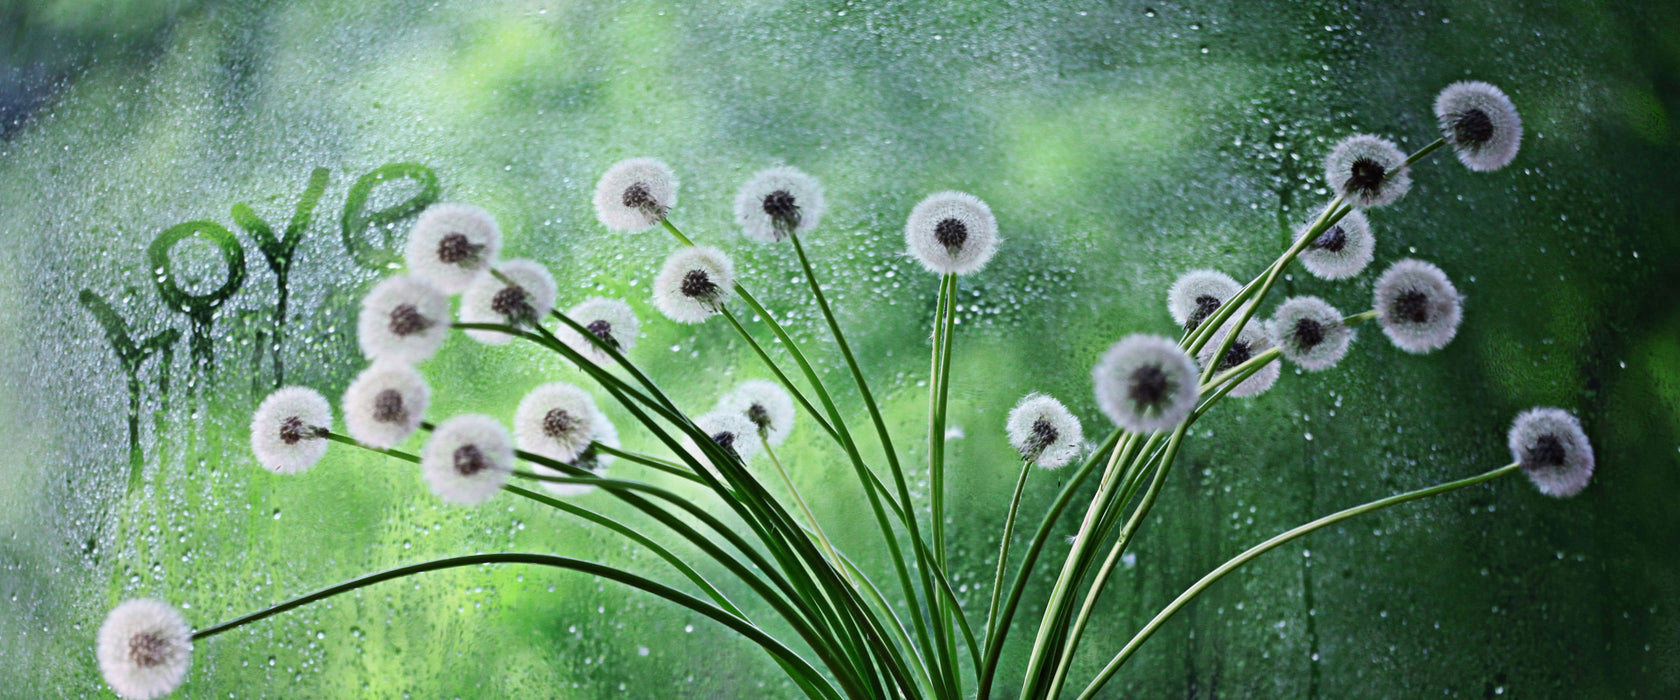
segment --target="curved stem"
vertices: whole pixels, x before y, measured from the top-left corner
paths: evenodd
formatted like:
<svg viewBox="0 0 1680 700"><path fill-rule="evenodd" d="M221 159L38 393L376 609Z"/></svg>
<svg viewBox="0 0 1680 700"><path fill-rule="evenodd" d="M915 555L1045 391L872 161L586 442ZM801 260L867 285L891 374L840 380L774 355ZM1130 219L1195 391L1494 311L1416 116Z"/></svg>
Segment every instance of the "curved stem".
<svg viewBox="0 0 1680 700"><path fill-rule="evenodd" d="M736 316L725 306L720 306L719 313L724 316L736 331L749 345L782 384L799 403L806 413L837 442L841 439L835 429L806 397L803 393L773 360L762 346L746 329Z"/></svg>
<svg viewBox="0 0 1680 700"><path fill-rule="evenodd" d="M1320 518L1284 532L1248 549L1210 572L1187 589L1163 609L1141 630L1126 645L1079 696L1080 700L1090 699L1137 650L1146 641L1172 616L1210 586L1240 566L1282 545L1328 526L1353 517L1403 503L1479 484L1520 471L1520 464L1513 463L1478 475L1392 496L1349 508Z"/></svg>
<svg viewBox="0 0 1680 700"><path fill-rule="evenodd" d="M1002 590L1004 573L1006 568L1015 521L1019 506L1034 460L1026 459L1023 463L1020 474L1012 496L1000 542L1000 549L987 615L985 629L989 637L997 635L996 626Z"/></svg>
<svg viewBox="0 0 1680 700"><path fill-rule="evenodd" d="M761 436L760 440L765 453L770 460L801 511L808 521L815 535L825 552L836 565L840 565L839 556L817 519L769 443ZM858 585L849 575L842 567L841 572L853 586Z"/></svg>
<svg viewBox="0 0 1680 700"><path fill-rule="evenodd" d="M640 453L612 447L595 441L592 445L599 453L610 455L655 469L696 483L705 484L700 478L685 467L678 464Z"/></svg>

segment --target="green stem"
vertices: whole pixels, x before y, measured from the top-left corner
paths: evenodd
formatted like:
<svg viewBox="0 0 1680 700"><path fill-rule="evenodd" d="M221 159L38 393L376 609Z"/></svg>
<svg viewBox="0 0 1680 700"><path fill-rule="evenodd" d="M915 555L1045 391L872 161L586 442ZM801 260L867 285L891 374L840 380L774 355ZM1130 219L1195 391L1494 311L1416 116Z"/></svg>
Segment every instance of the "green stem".
<svg viewBox="0 0 1680 700"><path fill-rule="evenodd" d="M996 628L1003 583L1014 526L1020 502L1034 461L1026 458L1023 463L1019 477L1010 502L1002 535L1000 539L1000 550L989 603L985 629L989 637L997 635Z"/></svg>
<svg viewBox="0 0 1680 700"><path fill-rule="evenodd" d="M697 483L705 484L700 478L682 465L639 453L612 447L595 441L593 448L602 454L610 455L639 464Z"/></svg>
<svg viewBox="0 0 1680 700"><path fill-rule="evenodd" d="M947 273L942 278L937 298L932 347L929 400L929 460L932 539L935 561L943 568L947 567L947 555L944 500L945 494L944 471L945 424L947 392L944 387L950 373L948 363L950 338L946 321L953 313L955 275Z"/></svg>
<svg viewBox="0 0 1680 700"><path fill-rule="evenodd" d="M1446 144L1445 138L1438 138L1437 140L1427 145L1410 155L1405 162L1405 166L1409 167L1426 156L1432 153Z"/></svg>
<svg viewBox="0 0 1680 700"><path fill-rule="evenodd" d="M786 374L769 356L767 352L762 346L746 329L736 316L725 306L720 306L719 310L737 332L749 345L761 360L766 365L812 419L838 443L840 439L839 435L833 427Z"/></svg>
<svg viewBox="0 0 1680 700"><path fill-rule="evenodd" d="M1378 313L1375 309L1367 311L1345 317L1342 322L1347 326L1354 326L1377 319Z"/></svg>
<svg viewBox="0 0 1680 700"><path fill-rule="evenodd" d="M1478 475L1392 496L1349 508L1320 518L1284 532L1250 548L1216 568L1183 592L1161 611L1135 635L1079 696L1080 700L1094 698L1095 694L1143 644L1172 616L1211 585L1242 565L1282 545L1330 525L1364 514L1407 502L1479 484L1520 471L1520 463L1513 463Z"/></svg>
<svg viewBox="0 0 1680 700"><path fill-rule="evenodd" d="M836 551L817 519L769 443L761 436L760 440L765 453L770 460L801 511L805 516L819 542L832 562L839 566L841 562ZM845 570L841 569L842 575L846 576L849 583L856 587L856 583Z"/></svg>
<svg viewBox="0 0 1680 700"><path fill-rule="evenodd" d="M563 556L529 553L487 553L446 558L399 567L361 577L313 592L193 633L192 640L197 641L304 605L386 581L437 570L487 564L526 564L553 567L588 574L627 585L672 602L721 623L755 643L798 672L805 682L821 691L821 697L840 700L841 696L816 668L779 640L742 618L689 594L643 577L597 563Z"/></svg>

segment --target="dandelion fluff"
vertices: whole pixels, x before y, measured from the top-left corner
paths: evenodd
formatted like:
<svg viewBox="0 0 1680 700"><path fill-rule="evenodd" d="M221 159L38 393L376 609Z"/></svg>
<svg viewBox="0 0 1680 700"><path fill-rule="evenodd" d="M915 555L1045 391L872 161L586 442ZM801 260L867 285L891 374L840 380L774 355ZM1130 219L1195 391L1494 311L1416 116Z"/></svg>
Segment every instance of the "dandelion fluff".
<svg viewBox="0 0 1680 700"><path fill-rule="evenodd" d="M795 168L780 166L759 171L743 186L735 201L735 215L744 235L755 242L772 243L783 240L793 233L803 233L816 228L826 208L822 186L815 178Z"/></svg>
<svg viewBox="0 0 1680 700"><path fill-rule="evenodd" d="M168 695L182 684L190 667L193 647L190 628L179 611L168 603L154 599L132 599L123 602L110 612L97 634L96 655L103 677L116 695L129 700L150 700Z"/></svg>
<svg viewBox="0 0 1680 700"><path fill-rule="evenodd" d="M405 251L405 260L410 273L448 294L460 294L494 262L501 247L501 233L495 220L487 211L475 206L458 203L444 203L431 206L422 213L412 230Z"/></svg>
<svg viewBox="0 0 1680 700"><path fill-rule="evenodd" d="M557 295L556 281L545 267L533 261L520 259L499 262L495 269L514 283L510 285L493 274L483 275L470 286L462 296L459 314L462 322L509 325L518 327L535 325L553 309ZM466 334L478 342L495 345L506 344L513 336L497 331L467 330Z"/></svg>
<svg viewBox="0 0 1680 700"><path fill-rule="evenodd" d="M1405 164L1406 156L1390 141L1374 136L1361 134L1346 138L1335 146L1325 163L1325 178L1329 187L1354 207L1367 208L1390 204L1406 194L1411 184L1409 169Z"/></svg>
<svg viewBox="0 0 1680 700"><path fill-rule="evenodd" d="M635 345L639 330L639 321L630 306L621 300L596 297L580 303L566 312L566 316L587 330L595 340L614 348L621 353L628 353ZM595 342L576 332L568 323L555 330L556 338L598 364L604 364L611 361L611 356L596 347Z"/></svg>
<svg viewBox="0 0 1680 700"><path fill-rule="evenodd" d="M1254 325L1245 325L1234 340L1215 370L1215 374L1230 370L1271 349L1274 343L1262 329ZM1252 375L1231 390L1229 396L1240 398L1252 397L1264 393L1274 385L1282 372L1278 362L1273 361L1263 365ZM1228 326L1219 331L1204 348L1197 360L1205 366L1212 360L1213 354L1224 342L1228 332Z"/></svg>
<svg viewBox="0 0 1680 700"><path fill-rule="evenodd" d="M571 462L593 441L595 433L594 422L599 413L592 396L583 389L564 382L553 382L536 387L523 398L517 407L513 425L516 443L519 449L560 462Z"/></svg>
<svg viewBox="0 0 1680 700"><path fill-rule="evenodd" d="M1284 357L1306 370L1317 372L1335 366L1346 354L1356 332L1344 323L1342 313L1320 298L1311 296L1300 296L1288 299L1278 309L1268 327L1272 342L1280 348Z"/></svg>
<svg viewBox="0 0 1680 700"><path fill-rule="evenodd" d="M756 433L772 446L780 445L785 441L792 429L796 413L793 399L780 383L759 379L752 379L741 383L720 399L715 409L719 412L740 414L752 422L757 429Z"/></svg>
<svg viewBox="0 0 1680 700"><path fill-rule="evenodd" d="M676 322L691 324L704 322L719 311L732 297L735 278L733 264L727 256L715 248L700 246L685 246L668 257L652 284L652 296L655 307L665 316Z"/></svg>
<svg viewBox="0 0 1680 700"><path fill-rule="evenodd" d="M1462 316L1461 301L1457 290L1445 274L1433 264L1413 259L1405 259L1395 263L1379 278L1375 286L1374 303L1379 322L1388 338L1399 348L1409 353L1420 354L1443 348L1454 338Z"/></svg>
<svg viewBox="0 0 1680 700"><path fill-rule="evenodd" d="M571 466L588 471L597 476L604 476L614 457L599 450L600 445L618 449L620 444L616 428L604 413L597 411L591 421L592 431L591 442L573 459L568 462ZM541 487L559 497L572 497L584 495L597 489L595 485L560 483L543 481ZM532 468L536 473L552 476L569 476L560 471L541 464L533 464Z"/></svg>
<svg viewBox="0 0 1680 700"><path fill-rule="evenodd" d="M1533 408L1517 416L1508 434L1508 443L1514 459L1536 487L1545 495L1561 498L1575 496L1588 484L1594 472L1595 460L1591 446L1577 419L1565 411L1555 408Z"/></svg>
<svg viewBox="0 0 1680 700"><path fill-rule="evenodd" d="M331 428L331 408L326 398L313 389L299 386L290 386L276 390L264 399L253 414L251 426L252 447L259 464L270 471L281 474L295 474L309 469L324 456L329 442L323 436Z"/></svg>
<svg viewBox="0 0 1680 700"><path fill-rule="evenodd" d="M598 182L594 197L594 204L598 220L610 230L625 232L638 232L660 223L675 204L678 183L671 168L662 161L652 158L634 158L615 163L606 171Z"/></svg>
<svg viewBox="0 0 1680 700"><path fill-rule="evenodd" d="M905 238L910 254L928 270L937 274L952 273L962 275L980 271L996 253L999 241L997 221L986 202L966 193L949 191L930 195L914 207L906 223Z"/></svg>
<svg viewBox="0 0 1680 700"><path fill-rule="evenodd" d="M1231 298L1242 288L1230 275L1208 269L1201 269L1188 272L1180 276L1168 290L1168 309L1175 322L1188 330L1196 328L1201 322L1215 313L1223 303Z"/></svg>
<svg viewBox="0 0 1680 700"><path fill-rule="evenodd" d="M505 427L489 416L470 414L455 417L445 421L436 428L421 454L421 472L433 493L446 502L461 505L476 505L493 497L505 483L513 467L513 443Z"/></svg>
<svg viewBox="0 0 1680 700"><path fill-rule="evenodd" d="M1010 443L1022 457L1045 469L1055 469L1065 465L1079 456L1083 448L1083 436L1081 423L1061 402L1048 395L1033 393L1023 398L1009 413L1006 420L1006 432Z"/></svg>
<svg viewBox="0 0 1680 700"><path fill-rule="evenodd" d="M1474 171L1483 172L1501 169L1513 160L1519 149L1523 132L1521 120L1512 101L1496 86L1481 81L1462 81L1453 83L1439 93L1434 104L1434 110L1442 136L1453 148L1461 163Z"/></svg>
<svg viewBox="0 0 1680 700"><path fill-rule="evenodd" d="M1308 272L1321 279L1338 280L1356 276L1366 268L1373 259L1375 244L1368 218L1361 209L1352 209L1341 219L1324 231L1299 254L1298 258ZM1310 228L1308 223L1297 231L1298 236L1305 235Z"/></svg>
<svg viewBox="0 0 1680 700"><path fill-rule="evenodd" d="M381 281L363 298L358 319L358 341L365 358L372 360L390 360L413 364L425 361L435 354L447 337L450 326L450 303L447 295L419 278L398 274Z"/></svg>
<svg viewBox="0 0 1680 700"><path fill-rule="evenodd" d="M420 426L429 404L430 390L422 375L410 365L394 362L376 362L357 376L346 389L342 402L345 424L350 436L367 446L383 449L394 447L408 438Z"/></svg>
<svg viewBox="0 0 1680 700"><path fill-rule="evenodd" d="M758 426L741 413L719 411L715 410L694 419L695 425L725 451L735 456L743 466L756 456L762 448L760 441ZM722 476L706 453L690 438L685 441L685 445L690 454L715 477L722 480Z"/></svg>
<svg viewBox="0 0 1680 700"><path fill-rule="evenodd" d="M1093 371L1096 400L1102 411L1118 426L1133 433L1145 433L1175 427L1193 409L1199 393L1199 377L1196 363L1172 340L1158 336L1137 334L1125 338L1111 346L1100 359Z"/></svg>

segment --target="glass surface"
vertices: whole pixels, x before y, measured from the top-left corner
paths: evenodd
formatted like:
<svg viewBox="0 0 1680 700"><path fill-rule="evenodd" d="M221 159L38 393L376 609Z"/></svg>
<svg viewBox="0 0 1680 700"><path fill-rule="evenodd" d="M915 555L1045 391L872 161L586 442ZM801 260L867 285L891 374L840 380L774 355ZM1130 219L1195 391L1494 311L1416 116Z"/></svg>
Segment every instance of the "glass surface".
<svg viewBox="0 0 1680 700"><path fill-rule="evenodd" d="M108 610L126 597L160 596L202 627L359 574L425 559L484 551L555 551L678 583L657 558L605 530L507 495L473 509L441 505L408 465L338 445L307 475L278 477L257 467L248 446L251 409L278 384L307 384L336 400L363 364L355 339L355 310L413 223L368 218L421 197L433 176L442 198L489 209L506 232L506 256L536 258L556 274L563 307L596 293L628 299L646 324L632 357L696 414L737 381L768 374L726 323L677 326L648 303L649 280L675 244L661 232L608 233L590 210L595 179L618 158L653 155L671 163L683 183L672 221L733 255L743 277L812 355L854 427L869 421L788 248L746 242L732 220L734 192L755 170L786 162L822 179L831 209L807 244L925 500L928 342L938 281L903 254L903 218L925 194L955 188L986 198L1000 220L1004 247L986 271L961 279L948 450L952 578L969 611L984 609L1017 461L1001 433L1005 411L1030 390L1061 396L1097 437L1111 428L1091 398L1090 369L1105 346L1130 332L1175 333L1163 306L1167 284L1187 269L1215 266L1245 280L1261 270L1326 198L1320 163L1335 141L1358 130L1390 136L1409 152L1435 138L1430 102L1452 80L1497 82L1522 110L1526 139L1513 166L1472 174L1442 151L1418 166L1409 196L1373 213L1379 266L1412 255L1440 264L1467 297L1462 331L1443 352L1410 357L1367 327L1339 368L1309 375L1291 366L1268 395L1226 403L1195 428L1160 501L1096 613L1072 674L1078 687L1179 590L1241 549L1319 514L1503 465L1510 418L1532 405L1558 405L1579 414L1598 452L1598 476L1579 498L1550 500L1516 477L1353 520L1274 552L1218 584L1164 628L1105 691L1105 697L1662 697L1680 694L1680 329L1675 111L1680 102L1680 8L1666 3L990 3L391 2L352 0L287 3L23 1L0 2L0 481L0 695L106 697L91 641ZM430 573L314 604L200 643L181 697L796 697L798 690L764 652L700 616L592 576L504 565ZM487 348L456 334L423 369L434 390L433 417L480 411L508 421L520 396L543 380L587 381L558 358L524 344ZM889 566L848 464L808 419L781 454L831 536L873 574ZM283 285L257 239L231 213L239 203L283 233L316 167L328 175ZM1038 616L1068 545L1057 538L1041 562L1007 650L997 697L1013 696ZM1346 311L1365 309L1377 268L1339 284L1292 273L1272 298L1315 293ZM167 229L201 220L229 233L222 247L200 234L161 251L173 275L160 286L148 252ZM1035 525L1064 474L1034 474L1021 515ZM665 452L602 396L630 448ZM578 502L640 526L648 519L596 493ZM669 477L621 463L613 473L708 496ZM752 616L770 613L737 584L724 587Z"/></svg>

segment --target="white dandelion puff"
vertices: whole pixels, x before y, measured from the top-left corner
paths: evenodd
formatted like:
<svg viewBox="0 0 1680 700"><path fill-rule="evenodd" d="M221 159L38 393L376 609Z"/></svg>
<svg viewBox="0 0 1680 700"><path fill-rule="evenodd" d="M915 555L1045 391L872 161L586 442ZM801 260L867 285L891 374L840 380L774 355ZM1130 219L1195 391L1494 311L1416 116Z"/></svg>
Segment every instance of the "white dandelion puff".
<svg viewBox="0 0 1680 700"><path fill-rule="evenodd" d="M1303 249L1298 258L1306 269L1315 276L1327 280L1339 280L1355 276L1364 270L1373 259L1375 243L1368 218L1362 210L1356 208L1349 211L1344 217L1328 228ZM1307 223L1296 232L1298 236L1305 235L1310 227Z"/></svg>
<svg viewBox="0 0 1680 700"><path fill-rule="evenodd" d="M1105 352L1093 370L1095 394L1099 407L1117 426L1134 433L1145 433L1174 427L1185 418L1194 407L1199 394L1199 376L1196 364L1173 340L1158 336L1137 334L1129 336L1114 344Z"/></svg>
<svg viewBox="0 0 1680 700"><path fill-rule="evenodd" d="M598 182L594 198L594 204L598 220L609 229L624 232L638 232L660 223L675 204L678 183L672 170L662 161L652 158L634 158L617 162L606 171Z"/></svg>
<svg viewBox="0 0 1680 700"><path fill-rule="evenodd" d="M431 206L422 213L412 230L405 251L405 259L410 273L448 294L460 294L495 261L502 243L500 229L492 216L480 207L457 203L444 203Z"/></svg>
<svg viewBox="0 0 1680 700"><path fill-rule="evenodd" d="M1356 332L1344 323L1342 313L1318 297L1301 296L1288 299L1278 309L1268 327L1272 340L1281 350L1283 356L1306 370L1317 372L1336 366L1346 354Z"/></svg>
<svg viewBox="0 0 1680 700"><path fill-rule="evenodd" d="M1214 370L1215 374L1230 370L1271 349L1274 343L1262 329L1252 325L1245 325L1224 355L1223 359ZM1280 364L1274 361L1262 365L1255 373L1228 392L1231 397L1244 398L1256 396L1265 392L1273 386L1281 374ZM1219 347L1223 345L1229 326L1225 326L1204 347L1197 360L1204 366L1208 364Z"/></svg>
<svg viewBox="0 0 1680 700"><path fill-rule="evenodd" d="M498 262L495 269L512 284L493 274L483 275L470 286L462 296L459 312L461 322L509 325L519 327L535 325L553 309L557 296L556 282L545 266L530 260L519 259ZM468 336L481 343L499 345L511 341L512 336L498 331L480 330L466 330Z"/></svg>
<svg viewBox="0 0 1680 700"><path fill-rule="evenodd" d="M446 502L461 505L476 505L493 497L506 482L513 467L513 443L505 427L489 416L470 414L452 418L437 426L421 454L421 471L432 492Z"/></svg>
<svg viewBox="0 0 1680 700"><path fill-rule="evenodd" d="M620 445L617 430L606 415L597 410L590 422L592 430L590 443L573 459L568 462L571 466L588 471L597 476L604 476L615 457L600 450L600 445L617 449ZM550 493L562 497L574 497L590 493L598 487L588 484L574 484L543 481L540 485ZM539 474L551 476L571 476L560 471L541 464L532 464L532 470Z"/></svg>
<svg viewBox="0 0 1680 700"><path fill-rule="evenodd" d="M1433 264L1413 259L1405 259L1395 263L1379 278L1375 286L1374 304L1382 330L1396 346L1409 353L1420 354L1443 348L1454 338L1462 317L1461 300L1458 292L1445 273Z"/></svg>
<svg viewBox="0 0 1680 700"><path fill-rule="evenodd" d="M594 422L599 413L592 396L583 389L564 382L555 382L537 386L523 398L517 408L513 424L516 443L520 449L560 462L571 462L593 441L595 433Z"/></svg>
<svg viewBox="0 0 1680 700"><path fill-rule="evenodd" d="M1242 286L1228 275L1211 269L1201 269L1188 272L1180 276L1168 290L1168 309L1175 322L1187 330L1193 330L1204 320L1211 316L1227 301L1239 292Z"/></svg>
<svg viewBox="0 0 1680 700"><path fill-rule="evenodd" d="M743 382L721 398L715 408L717 412L738 413L752 422L757 428L756 434L772 446L781 445L791 432L796 413L793 399L783 386L775 382L761 379L751 379Z"/></svg>
<svg viewBox="0 0 1680 700"><path fill-rule="evenodd" d="M596 297L587 300L571 308L564 314L586 330L594 340L582 336L568 324L556 329L556 336L565 344L599 365L612 361L610 355L595 346L595 340L626 355L634 346L639 333L639 321L630 306L621 300Z"/></svg>
<svg viewBox="0 0 1680 700"><path fill-rule="evenodd" d="M987 204L974 196L960 192L949 191L930 195L914 207L905 225L905 238L910 254L928 270L937 274L952 273L962 275L981 271L995 254L999 243L997 221Z"/></svg>
<svg viewBox="0 0 1680 700"><path fill-rule="evenodd" d="M1595 458L1589 441L1576 418L1565 411L1555 408L1533 408L1518 415L1508 433L1508 443L1514 459L1536 487L1545 495L1562 498L1574 496L1586 487L1594 472Z"/></svg>
<svg viewBox="0 0 1680 700"><path fill-rule="evenodd" d="M1474 81L1454 82L1439 93L1434 104L1434 110L1442 136L1453 148L1460 162L1473 171L1484 172L1501 169L1513 160L1519 149L1523 132L1521 120L1514 105L1502 90L1486 82Z"/></svg>
<svg viewBox="0 0 1680 700"><path fill-rule="evenodd" d="M781 166L759 171L748 180L738 194L735 203L735 215L744 235L755 242L772 243L783 240L793 233L803 233L816 228L827 208L822 187L815 178L793 167Z"/></svg>
<svg viewBox="0 0 1680 700"><path fill-rule="evenodd" d="M430 389L421 374L411 365L394 362L376 362L357 376L345 391L342 402L345 425L352 438L371 447L385 449L393 447L407 439L419 426L429 405Z"/></svg>
<svg viewBox="0 0 1680 700"><path fill-rule="evenodd" d="M730 258L715 248L700 246L685 246L668 257L652 284L652 297L655 307L664 315L674 321L688 324L701 323L720 311L732 297L734 284L734 268Z"/></svg>
<svg viewBox="0 0 1680 700"><path fill-rule="evenodd" d="M1083 436L1081 423L1059 400L1047 395L1032 393L1024 397L1009 413L1006 420L1006 433L1011 444L1022 457L1045 469L1057 469L1078 457L1083 450Z"/></svg>
<svg viewBox="0 0 1680 700"><path fill-rule="evenodd" d="M381 281L362 300L357 329L359 344L365 358L372 360L386 359L412 364L423 362L435 354L447 337L450 326L450 303L447 295L421 279L405 275L396 275Z"/></svg>
<svg viewBox="0 0 1680 700"><path fill-rule="evenodd" d="M324 436L331 428L331 408L326 398L313 389L299 386L290 386L273 391L254 411L251 426L252 447L259 464L270 471L281 474L301 473L314 465L325 455L328 443Z"/></svg>
<svg viewBox="0 0 1680 700"><path fill-rule="evenodd" d="M1374 136L1361 134L1346 138L1335 146L1325 163L1325 175L1328 186L1354 207L1367 208L1390 204L1406 194L1411 184L1409 169L1405 164L1406 156L1391 141Z"/></svg>
<svg viewBox="0 0 1680 700"><path fill-rule="evenodd" d="M757 456L761 448L758 426L741 413L719 411L715 410L694 419L695 425L717 445L744 465ZM686 438L685 445L690 454L715 477L722 480L722 476L704 450L691 438Z"/></svg>
<svg viewBox="0 0 1680 700"><path fill-rule="evenodd" d="M160 600L143 598L124 601L110 612L97 633L96 655L103 677L116 695L129 700L149 700L170 694L182 684L190 667L193 647L191 629L180 612L173 606Z"/></svg>

